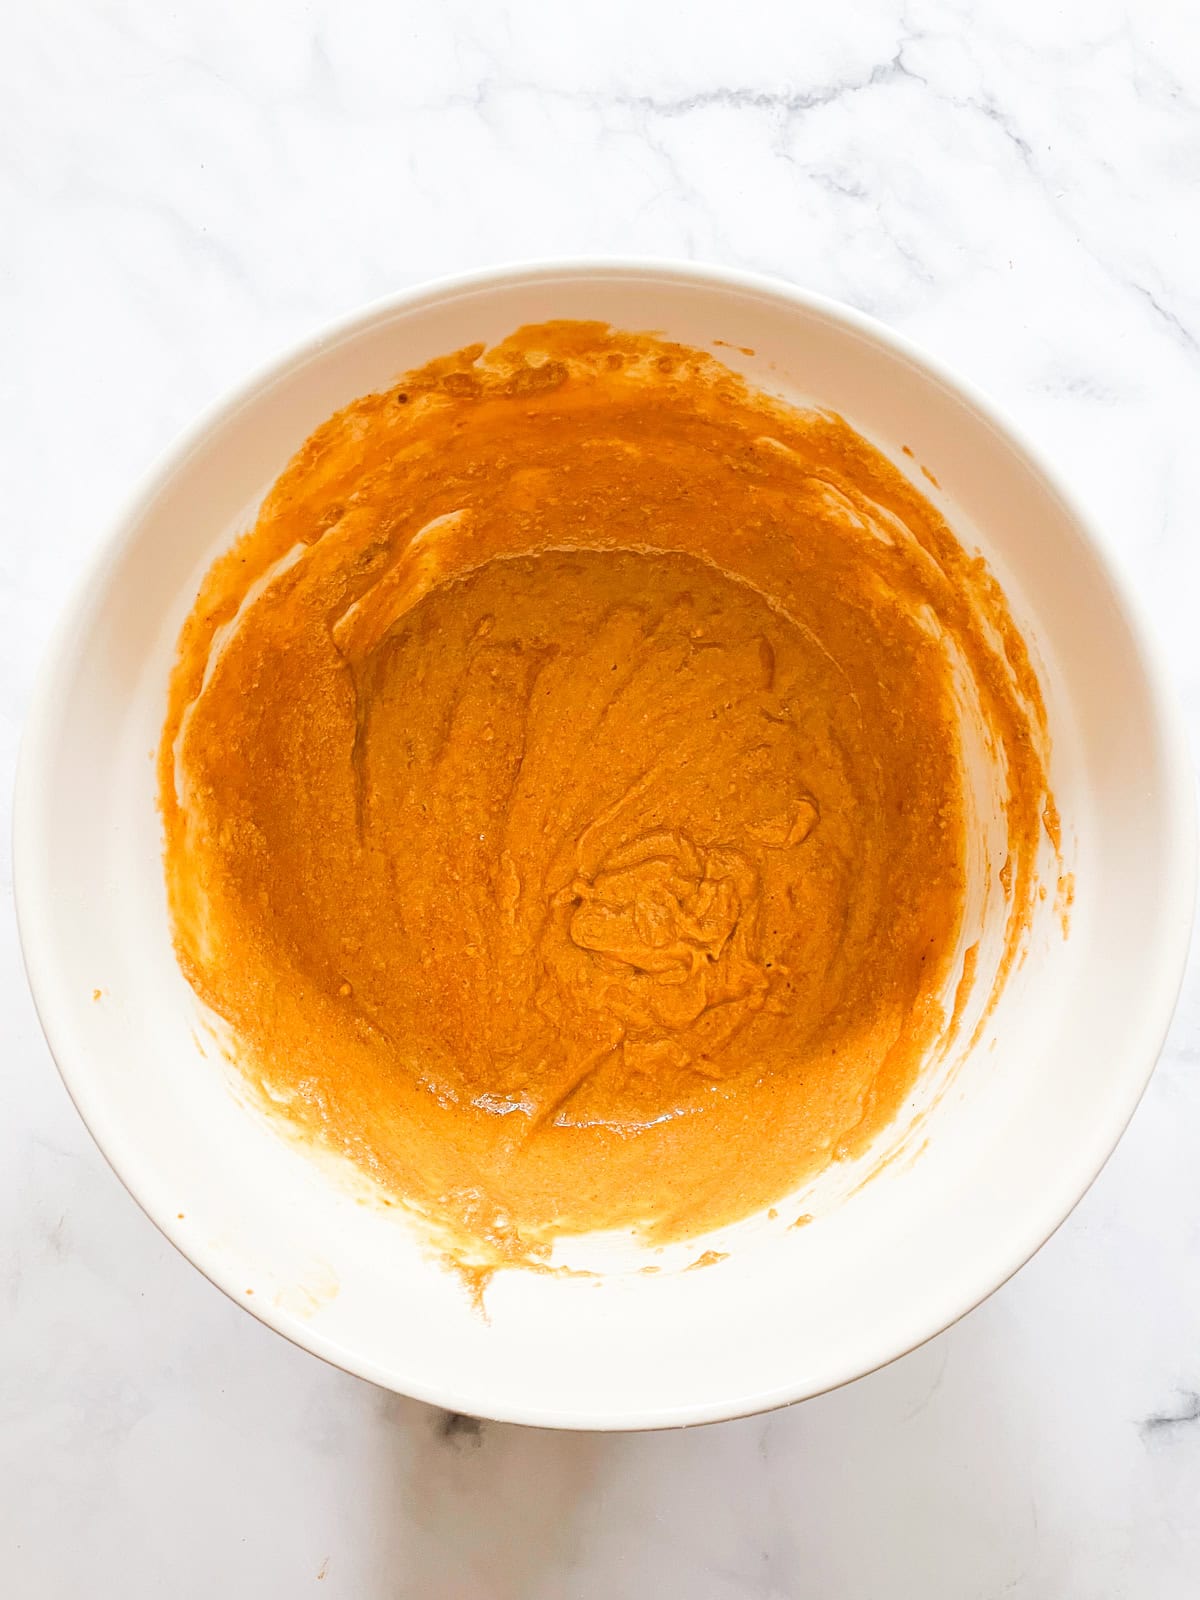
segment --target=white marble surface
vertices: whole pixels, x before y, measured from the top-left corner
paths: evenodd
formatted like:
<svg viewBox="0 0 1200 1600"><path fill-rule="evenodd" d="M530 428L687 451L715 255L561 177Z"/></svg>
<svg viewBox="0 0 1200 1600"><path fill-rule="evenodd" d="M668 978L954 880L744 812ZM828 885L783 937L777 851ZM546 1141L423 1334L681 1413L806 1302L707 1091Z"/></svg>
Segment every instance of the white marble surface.
<svg viewBox="0 0 1200 1600"><path fill-rule="evenodd" d="M592 252L687 255L764 269L843 298L915 336L986 386L1040 437L1096 512L1161 631L1195 732L1200 725L1200 536L1200 204L1200 23L1189 0L865 0L816 8L804 0L643 0L275 1L46 0L6 10L0 59L0 744L3 807L35 661L59 595L130 482L183 423L257 362L359 301L436 274L513 257ZM350 1600L609 1600L613 1597L1027 1600L1200 1594L1200 975L1194 967L1164 1059L1125 1142L1074 1217L1013 1284L925 1349L851 1388L779 1415L680 1434L605 1439L460 1423L323 1367L225 1301L158 1237L102 1162L60 1088L20 975L6 859L0 925L0 1592L7 1596L346 1597Z"/></svg>

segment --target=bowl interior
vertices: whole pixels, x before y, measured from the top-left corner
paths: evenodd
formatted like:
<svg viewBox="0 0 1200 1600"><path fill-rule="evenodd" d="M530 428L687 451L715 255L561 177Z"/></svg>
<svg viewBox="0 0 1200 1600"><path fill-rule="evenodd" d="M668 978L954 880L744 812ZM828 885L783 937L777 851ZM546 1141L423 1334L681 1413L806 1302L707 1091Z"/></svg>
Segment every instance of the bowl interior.
<svg viewBox="0 0 1200 1600"><path fill-rule="evenodd" d="M1191 912L1190 790L1174 733L1120 594L1071 507L986 407L893 338L856 317L787 290L722 273L618 265L503 272L402 298L365 314L252 383L173 451L124 518L62 626L27 733L17 799L18 900L28 967L49 1039L78 1106L108 1157L155 1222L219 1285L298 1342L368 1378L460 1411L546 1424L622 1428L718 1418L806 1396L871 1369L945 1326L1015 1270L1062 1219L1113 1147L1150 1072L1177 988ZM619 1241L590 1245L594 1278L502 1274L487 1293L487 1320L395 1216L371 1203L341 1164L297 1150L248 1108L173 959L165 911L153 761L176 638L209 562L251 521L261 497L303 438L336 408L431 357L548 317L593 317L710 348L765 389L836 410L910 474L995 570L1041 667L1053 738L1052 777L1077 894L1065 941L1050 897L1038 914L1027 959L1009 984L979 1044L948 1078L899 1158L860 1187L842 1170L802 1205L740 1225L727 1261L683 1273L696 1248L654 1256L655 1275ZM810 1226L790 1228L797 1209L814 1212Z"/></svg>

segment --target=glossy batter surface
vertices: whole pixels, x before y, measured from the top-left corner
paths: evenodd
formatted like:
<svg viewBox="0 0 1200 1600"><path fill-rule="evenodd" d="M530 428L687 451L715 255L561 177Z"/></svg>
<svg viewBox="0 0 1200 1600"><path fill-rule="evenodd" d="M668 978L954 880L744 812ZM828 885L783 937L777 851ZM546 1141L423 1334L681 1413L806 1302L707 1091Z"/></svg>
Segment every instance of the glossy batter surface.
<svg viewBox="0 0 1200 1600"><path fill-rule="evenodd" d="M752 392L710 356L591 324L551 324L445 358L337 414L306 443L271 493L253 531L213 569L183 634L159 763L169 896L180 962L199 995L232 1025L240 1067L292 1124L347 1155L430 1223L461 1261L537 1260L557 1233L632 1224L654 1240L686 1236L768 1205L829 1161L862 1150L907 1095L922 1062L946 1032L962 957L966 831L955 675L966 675L1006 771L1008 963L1031 903L1046 787L1038 687L998 589L911 485L836 417L798 413Z"/></svg>

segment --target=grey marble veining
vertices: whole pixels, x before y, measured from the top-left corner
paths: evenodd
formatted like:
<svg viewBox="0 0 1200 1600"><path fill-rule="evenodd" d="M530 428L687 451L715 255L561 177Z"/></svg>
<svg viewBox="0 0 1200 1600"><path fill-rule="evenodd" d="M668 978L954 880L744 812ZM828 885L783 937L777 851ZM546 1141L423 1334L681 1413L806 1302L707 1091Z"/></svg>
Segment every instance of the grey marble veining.
<svg viewBox="0 0 1200 1600"><path fill-rule="evenodd" d="M20 723L55 605L132 481L196 410L288 342L364 300L439 273L507 259L576 253L689 255L774 272L885 317L988 388L1055 459L1096 516L1160 637L1195 733L1200 730L1200 450L1200 23L1185 0L934 0L669 6L648 0L412 4L50 0L6 15L0 63L0 756L4 835ZM559 1436L471 1422L380 1393L291 1348L216 1294L144 1220L90 1143L54 1074L19 970L7 853L0 864L0 972L5 1068L0 1081L0 1591L15 1596L315 1596L356 1600L593 1600L660 1595L688 1600L1000 1600L1190 1597L1200 1591L1200 980L1194 964L1158 1074L1119 1151L1069 1222L1012 1284L930 1346L845 1390L779 1414L690 1432L636 1437Z"/></svg>

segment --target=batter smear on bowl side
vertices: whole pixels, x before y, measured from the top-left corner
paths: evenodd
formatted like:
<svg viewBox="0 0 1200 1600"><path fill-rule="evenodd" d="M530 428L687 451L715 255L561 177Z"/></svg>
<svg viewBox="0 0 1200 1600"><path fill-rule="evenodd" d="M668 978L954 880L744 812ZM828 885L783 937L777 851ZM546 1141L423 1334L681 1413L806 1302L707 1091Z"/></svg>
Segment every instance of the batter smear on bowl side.
<svg viewBox="0 0 1200 1600"><path fill-rule="evenodd" d="M960 726L964 680L996 760L1007 851L991 868L1004 908L1004 949L986 981L1002 985L1037 899L1036 855L1053 820L1042 695L999 586L907 479L835 415L798 411L756 392L709 354L590 323L550 323L447 356L348 406L313 433L270 492L254 528L212 568L181 637L158 764L168 893L178 958L196 993L231 1026L239 1068L291 1127L348 1156L475 1264L542 1261L557 1234L631 1225L654 1244L690 1236L772 1204L829 1162L862 1152L888 1122L962 1010L969 817Z"/></svg>

